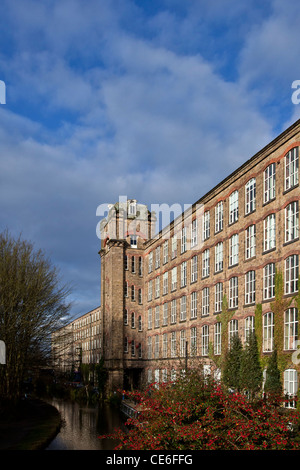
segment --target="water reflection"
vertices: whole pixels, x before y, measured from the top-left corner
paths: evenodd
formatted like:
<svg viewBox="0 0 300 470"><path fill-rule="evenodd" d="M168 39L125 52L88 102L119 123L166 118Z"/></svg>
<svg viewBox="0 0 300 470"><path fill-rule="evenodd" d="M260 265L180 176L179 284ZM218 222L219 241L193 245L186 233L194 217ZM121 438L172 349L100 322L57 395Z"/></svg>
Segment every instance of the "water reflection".
<svg viewBox="0 0 300 470"><path fill-rule="evenodd" d="M113 408L107 405L100 405L95 407L57 399L53 399L49 403L56 407L62 416L64 423L59 433L46 450L112 450L117 444L117 442L109 439L99 440L98 435L110 433L116 428L123 427L123 423L118 409Z"/></svg>

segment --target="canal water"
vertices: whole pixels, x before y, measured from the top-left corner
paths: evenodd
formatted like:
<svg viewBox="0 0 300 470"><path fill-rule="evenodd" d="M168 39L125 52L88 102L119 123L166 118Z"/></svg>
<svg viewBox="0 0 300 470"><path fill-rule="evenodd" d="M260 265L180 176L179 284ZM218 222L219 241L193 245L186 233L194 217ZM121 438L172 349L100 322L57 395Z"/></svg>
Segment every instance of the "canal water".
<svg viewBox="0 0 300 470"><path fill-rule="evenodd" d="M48 446L46 450L113 450L118 442L110 439L99 439L99 435L112 433L117 428L124 427L124 422L121 417L119 409L106 404L93 406L79 404L79 403L57 399L52 399L49 403L57 408L61 415L63 424L59 433Z"/></svg>

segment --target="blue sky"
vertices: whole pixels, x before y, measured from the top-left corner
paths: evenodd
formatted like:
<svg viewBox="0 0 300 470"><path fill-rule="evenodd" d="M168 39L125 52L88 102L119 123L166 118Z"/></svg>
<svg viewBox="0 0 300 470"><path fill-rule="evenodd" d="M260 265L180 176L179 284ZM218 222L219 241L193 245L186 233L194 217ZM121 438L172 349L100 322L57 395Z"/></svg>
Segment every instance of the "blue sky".
<svg viewBox="0 0 300 470"><path fill-rule="evenodd" d="M290 0L160 0L62 0L58 1L2 0L0 22L0 79L6 83L6 105L0 105L0 227L30 240L45 252L60 270L63 282L73 284L73 316L83 314L100 304L100 242L96 234L98 205L117 201L122 194L146 204L191 204L224 178L300 117L300 106L292 103L292 81L300 79L299 40L300 3Z"/></svg>

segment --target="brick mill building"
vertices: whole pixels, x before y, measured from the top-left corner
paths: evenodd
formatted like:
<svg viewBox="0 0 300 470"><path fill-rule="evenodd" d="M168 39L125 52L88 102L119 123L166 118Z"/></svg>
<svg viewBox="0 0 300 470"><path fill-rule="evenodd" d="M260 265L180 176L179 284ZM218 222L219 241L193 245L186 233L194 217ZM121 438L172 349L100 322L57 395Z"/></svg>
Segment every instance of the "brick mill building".
<svg viewBox="0 0 300 470"><path fill-rule="evenodd" d="M300 121L298 121L211 190L154 236L157 215L135 200L124 200L110 206L108 214L101 224L101 302L102 344L105 364L109 372L109 389L114 389L131 386L139 386L146 381L163 381L176 376L182 369L201 362L208 373L221 374L215 359L221 355L221 331L222 299L226 296L230 318L228 325L228 341L237 332L245 343L249 331L255 327L255 315L259 315L260 329L257 333L261 356L265 359L273 352L275 332L280 328L280 356L283 360L282 378L286 391L294 395L298 389L298 362L295 358L298 336L298 287L300 246L299 241L299 167ZM284 312L274 312L275 290L275 272L282 274Z"/></svg>
<svg viewBox="0 0 300 470"><path fill-rule="evenodd" d="M139 387L148 382L171 380L184 369L202 363L206 372L220 376L218 357L222 356L223 299L227 300L228 322L226 326L229 343L233 334L238 333L244 344L249 330L256 329L262 362L266 365L276 341L285 391L294 396L298 390L299 360L297 356L299 295L298 288L300 246L299 241L299 167L300 119L212 189L189 208L178 215L155 235L156 222L160 211L169 211L163 205L154 211L135 200L120 199L116 204L110 205L107 215L101 222L101 307L95 311L98 326L89 332L88 342L82 336L79 325L87 321L85 316L76 320L71 326L77 342L82 340L81 350L90 353L90 344L97 344L97 356L103 357L108 373L108 389L112 391L120 388ZM282 296L275 302L275 273L282 275Z"/></svg>

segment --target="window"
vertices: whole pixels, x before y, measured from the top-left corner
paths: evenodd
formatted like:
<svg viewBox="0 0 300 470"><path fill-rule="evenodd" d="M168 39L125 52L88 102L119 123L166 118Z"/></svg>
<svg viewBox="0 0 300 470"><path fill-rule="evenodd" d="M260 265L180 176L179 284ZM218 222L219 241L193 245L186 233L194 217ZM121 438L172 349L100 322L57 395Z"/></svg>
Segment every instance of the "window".
<svg viewBox="0 0 300 470"><path fill-rule="evenodd" d="M148 262L148 273L151 273L153 269L153 252L151 252L149 253Z"/></svg>
<svg viewBox="0 0 300 470"><path fill-rule="evenodd" d="M221 322L217 322L214 327L214 354L216 355L220 355L221 353Z"/></svg>
<svg viewBox="0 0 300 470"><path fill-rule="evenodd" d="M131 343L131 355L134 356L135 356L135 340L132 340Z"/></svg>
<svg viewBox="0 0 300 470"><path fill-rule="evenodd" d="M197 219L195 219L192 221L191 228L191 248L192 248L196 246L198 242L197 231Z"/></svg>
<svg viewBox="0 0 300 470"><path fill-rule="evenodd" d="M131 287L131 300L134 301L135 301L135 287L133 284Z"/></svg>
<svg viewBox="0 0 300 470"><path fill-rule="evenodd" d="M299 205L298 201L294 201L287 206L285 210L285 242L289 242L294 240L298 238L299 236Z"/></svg>
<svg viewBox="0 0 300 470"><path fill-rule="evenodd" d="M141 331L142 331L142 319L141 315L139 315L138 320L138 330Z"/></svg>
<svg viewBox="0 0 300 470"><path fill-rule="evenodd" d="M198 273L198 259L197 255L196 255L192 257L191 262L191 283L195 282L197 281Z"/></svg>
<svg viewBox="0 0 300 470"><path fill-rule="evenodd" d="M251 224L246 230L246 260L255 256L256 248L256 228L255 224Z"/></svg>
<svg viewBox="0 0 300 470"><path fill-rule="evenodd" d="M171 302L171 323L176 323L176 299L173 299Z"/></svg>
<svg viewBox="0 0 300 470"><path fill-rule="evenodd" d="M238 277L234 276L236 277L232 277L229 282L229 307L232 308L236 308L238 305Z"/></svg>
<svg viewBox="0 0 300 470"><path fill-rule="evenodd" d="M231 224L237 221L238 219L238 192L236 189L229 197L229 224Z"/></svg>
<svg viewBox="0 0 300 470"><path fill-rule="evenodd" d="M264 268L263 282L264 286L264 300L268 300L274 298L275 294L275 263L268 263Z"/></svg>
<svg viewBox="0 0 300 470"><path fill-rule="evenodd" d="M126 254L124 257L124 269L127 270L128 270L128 257Z"/></svg>
<svg viewBox="0 0 300 470"><path fill-rule="evenodd" d="M142 275L142 257L139 257L139 263L138 272L141 277Z"/></svg>
<svg viewBox="0 0 300 470"><path fill-rule="evenodd" d="M176 355L176 332L172 332L171 335L171 357L175 357Z"/></svg>
<svg viewBox="0 0 300 470"><path fill-rule="evenodd" d="M209 289L208 287L204 287L202 291L202 315L204 316L209 314Z"/></svg>
<svg viewBox="0 0 300 470"><path fill-rule="evenodd" d="M197 354L197 329L196 327L192 327L190 331L190 354L193 356Z"/></svg>
<svg viewBox="0 0 300 470"><path fill-rule="evenodd" d="M141 304L142 304L142 289L138 289L138 303Z"/></svg>
<svg viewBox="0 0 300 470"><path fill-rule="evenodd" d="M295 343L298 339L298 312L297 308L289 308L285 313L284 337L284 348L285 350L296 349L296 345Z"/></svg>
<svg viewBox="0 0 300 470"><path fill-rule="evenodd" d="M177 267L174 267L171 272L171 289L172 291L176 290L177 286Z"/></svg>
<svg viewBox="0 0 300 470"><path fill-rule="evenodd" d="M220 282L215 285L215 312L221 312L222 310L223 291L223 284L224 283Z"/></svg>
<svg viewBox="0 0 300 470"><path fill-rule="evenodd" d="M148 329L152 329L152 308L149 308L148 311Z"/></svg>
<svg viewBox="0 0 300 470"><path fill-rule="evenodd" d="M158 298L160 295L160 276L157 276L155 279L155 298Z"/></svg>
<svg viewBox="0 0 300 470"><path fill-rule="evenodd" d="M131 328L135 328L135 314L133 311L131 314Z"/></svg>
<svg viewBox="0 0 300 470"><path fill-rule="evenodd" d="M152 299L153 283L153 281L151 280L149 280L148 285L148 301L151 301Z"/></svg>
<svg viewBox="0 0 300 470"><path fill-rule="evenodd" d="M185 330L181 330L180 333L180 355L181 357L185 357L186 355L186 332Z"/></svg>
<svg viewBox="0 0 300 470"><path fill-rule="evenodd" d="M168 347L168 337L167 333L164 333L163 336L163 343L162 354L165 359L167 357Z"/></svg>
<svg viewBox="0 0 300 470"><path fill-rule="evenodd" d="M209 211L205 211L203 215L203 235L202 233L203 240L205 240L209 238L210 234L210 213Z"/></svg>
<svg viewBox="0 0 300 470"><path fill-rule="evenodd" d="M223 230L223 201L220 201L215 208L215 233L217 233Z"/></svg>
<svg viewBox="0 0 300 470"><path fill-rule="evenodd" d="M254 316L249 316L245 318L245 341L247 342L249 338L250 333L254 331Z"/></svg>
<svg viewBox="0 0 300 470"><path fill-rule="evenodd" d="M182 296L180 299L180 319L181 321L185 321L186 319L186 296Z"/></svg>
<svg viewBox="0 0 300 470"><path fill-rule="evenodd" d="M152 357L152 337L148 337L147 342L148 355L148 359L151 359Z"/></svg>
<svg viewBox="0 0 300 470"><path fill-rule="evenodd" d="M238 264L239 250L239 235L237 234L233 234L235 235L232 235L229 241L229 265L232 266Z"/></svg>
<svg viewBox="0 0 300 470"><path fill-rule="evenodd" d="M125 297L128 297L128 283L129 282L125 281L124 286L124 293Z"/></svg>
<svg viewBox="0 0 300 470"><path fill-rule="evenodd" d="M284 393L287 397L289 400L287 401L285 406L289 408L295 408L296 406L296 402L295 398L297 397L298 387L298 375L296 370L294 369L288 369L284 371Z"/></svg>
<svg viewBox="0 0 300 470"><path fill-rule="evenodd" d="M155 250L155 269L159 268L160 266L160 247L157 247Z"/></svg>
<svg viewBox="0 0 300 470"><path fill-rule="evenodd" d="M264 203L266 203L270 201L275 198L275 181L276 174L275 176L276 168L276 164L272 163L265 169L264 174Z"/></svg>
<svg viewBox="0 0 300 470"><path fill-rule="evenodd" d="M155 309L155 328L159 327L160 323L160 310L159 306L156 306Z"/></svg>
<svg viewBox="0 0 300 470"><path fill-rule="evenodd" d="M215 272L219 272L223 270L223 242L219 242L215 247Z"/></svg>
<svg viewBox="0 0 300 470"><path fill-rule="evenodd" d="M128 339L126 336L124 339L124 353L128 353Z"/></svg>
<svg viewBox="0 0 300 470"><path fill-rule="evenodd" d="M183 227L181 231L181 254L185 252L187 249L187 242L186 231L186 227Z"/></svg>
<svg viewBox="0 0 300 470"><path fill-rule="evenodd" d="M135 256L132 256L131 258L132 264L131 262L132 267L131 269L132 273L135 273Z"/></svg>
<svg viewBox="0 0 300 470"><path fill-rule="evenodd" d="M131 202L130 204L129 202L129 215L136 215L136 204L135 202Z"/></svg>
<svg viewBox="0 0 300 470"><path fill-rule="evenodd" d="M131 248L137 248L137 236L135 235L131 235L130 238L130 242Z"/></svg>
<svg viewBox="0 0 300 470"><path fill-rule="evenodd" d="M177 255L177 238L175 235L172 237L171 244L171 258L174 259Z"/></svg>
<svg viewBox="0 0 300 470"><path fill-rule="evenodd" d="M128 311L126 308L124 311L124 325L128 325Z"/></svg>
<svg viewBox="0 0 300 470"><path fill-rule="evenodd" d="M187 263L185 260L181 265L181 287L185 287L187 282Z"/></svg>
<svg viewBox="0 0 300 470"><path fill-rule="evenodd" d="M234 320L236 319L230 321L228 326L229 328L229 347L234 336L238 334L238 320Z"/></svg>
<svg viewBox="0 0 300 470"><path fill-rule="evenodd" d="M163 326L166 326L168 323L168 302L165 302L163 305Z"/></svg>
<svg viewBox="0 0 300 470"><path fill-rule="evenodd" d="M138 357L141 358L142 358L142 345L140 342L138 345Z"/></svg>
<svg viewBox="0 0 300 470"><path fill-rule="evenodd" d="M297 147L290 150L285 157L285 190L288 190L294 187L298 184L298 169L299 165L298 154L298 147Z"/></svg>
<svg viewBox="0 0 300 470"><path fill-rule="evenodd" d="M209 249L207 249L203 252L202 257L202 277L205 277L209 275L210 269L210 254Z"/></svg>
<svg viewBox="0 0 300 470"><path fill-rule="evenodd" d="M285 261L285 293L288 294L294 293L298 291L298 280L299 272L298 259L298 255L290 255Z"/></svg>
<svg viewBox="0 0 300 470"><path fill-rule="evenodd" d="M269 352L273 351L274 330L274 317L273 312L267 312L263 317L263 352Z"/></svg>
<svg viewBox="0 0 300 470"><path fill-rule="evenodd" d="M168 240L166 240L163 245L163 264L166 264L168 261Z"/></svg>
<svg viewBox="0 0 300 470"><path fill-rule="evenodd" d="M208 355L209 345L209 327L208 325L204 325L202 328L202 356L206 356Z"/></svg>
<svg viewBox="0 0 300 470"><path fill-rule="evenodd" d="M159 358L159 335L155 335L154 340L154 356L155 358Z"/></svg>
<svg viewBox="0 0 300 470"><path fill-rule="evenodd" d="M248 214L254 211L256 207L256 179L252 177L247 183L245 187L245 214Z"/></svg>
<svg viewBox="0 0 300 470"><path fill-rule="evenodd" d="M276 244L276 223L275 214L271 214L265 218L264 221L264 251L267 251L275 248Z"/></svg>
<svg viewBox="0 0 300 470"><path fill-rule="evenodd" d="M163 295L166 295L168 292L168 272L165 272L163 275Z"/></svg>
<svg viewBox="0 0 300 470"><path fill-rule="evenodd" d="M245 303L247 304L251 304L255 302L255 272L256 271L252 270L246 273L245 278Z"/></svg>
<svg viewBox="0 0 300 470"><path fill-rule="evenodd" d="M191 319L197 318L197 307L198 293L196 292L192 292L191 297Z"/></svg>

